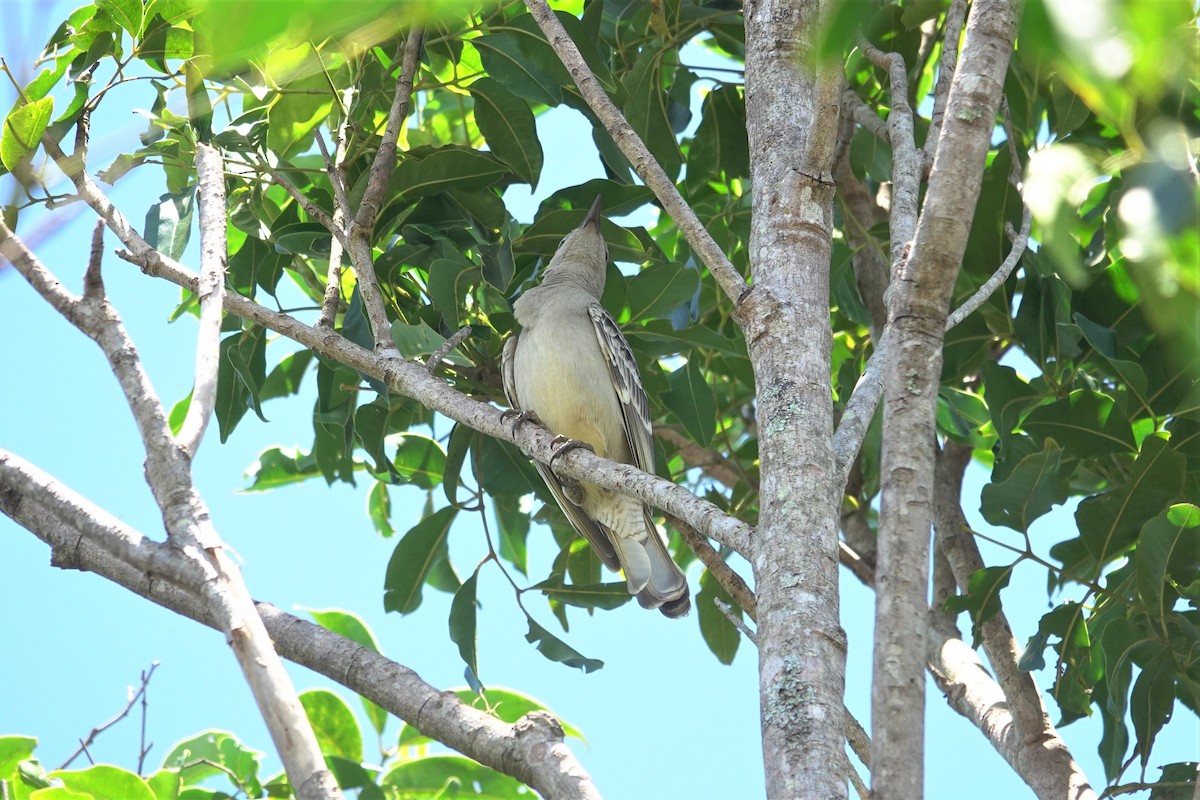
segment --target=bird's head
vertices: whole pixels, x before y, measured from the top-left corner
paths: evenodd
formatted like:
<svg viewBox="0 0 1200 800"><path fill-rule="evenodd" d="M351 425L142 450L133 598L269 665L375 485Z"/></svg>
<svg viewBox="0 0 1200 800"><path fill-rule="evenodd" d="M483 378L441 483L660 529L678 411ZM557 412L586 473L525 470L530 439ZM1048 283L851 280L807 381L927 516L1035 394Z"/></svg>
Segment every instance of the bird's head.
<svg viewBox="0 0 1200 800"><path fill-rule="evenodd" d="M603 291L608 260L608 248L600 228L601 216L601 197L598 196L579 226L563 239L546 269L542 283L565 281L577 283L599 298Z"/></svg>

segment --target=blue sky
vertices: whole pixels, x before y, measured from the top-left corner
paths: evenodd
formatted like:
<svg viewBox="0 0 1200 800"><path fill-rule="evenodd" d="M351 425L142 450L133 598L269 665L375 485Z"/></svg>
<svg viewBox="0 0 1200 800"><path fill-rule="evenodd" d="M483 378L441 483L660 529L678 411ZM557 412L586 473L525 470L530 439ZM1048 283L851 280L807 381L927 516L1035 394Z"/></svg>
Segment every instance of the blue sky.
<svg viewBox="0 0 1200 800"><path fill-rule="evenodd" d="M695 615L674 622L631 605L592 617L573 613L569 644L606 665L590 676L545 660L524 640L525 622L502 575L490 566L480 574L480 676L486 686L508 686L538 698L588 736L588 744L572 745L606 797L761 798L756 655L744 641L732 666L721 666L700 640ZM270 742L223 637L91 575L50 568L48 548L31 535L0 516L0 733L37 735L44 764L57 766L88 731L123 707L128 687L153 660L161 663L149 688L149 766L157 765L175 742L206 728L230 729L252 747L268 751ZM245 494L245 471L268 445L310 446L315 384L310 375L299 398L267 404L268 425L248 414L227 444L219 444L214 424L196 460L196 479L221 534L241 559L252 594L287 610L336 607L358 612L374 630L384 652L441 689L463 685L463 665L445 630L451 597L428 589L421 609L406 618L382 610L383 572L396 540L381 540L365 515L367 485L323 487L319 482L263 494ZM131 416L101 353L37 297L13 269L0 269L0 336L6 344L0 394L0 446L24 457L152 537L161 538L161 521L141 474L143 457ZM195 327L190 318L167 324L180 290L144 276L110 254L116 243L108 237L105 282L168 407L190 391ZM1030 793L969 723L948 710L935 687L928 694L927 798L959 798L965 784L979 800L1027 797ZM867 725L874 596L843 572L843 623L850 638L847 706ZM528 222L539 200L557 189L602 175L598 159L576 148L550 147L536 196L514 189L505 196L514 215ZM36 251L69 288L79 291L92 222L82 213L41 238ZM5 4L10 25L0 45L13 68L48 36L70 5ZM1021 643L1046 609L1044 571L1022 564L1004 598ZM94 124L93 171L132 142L143 123L118 101ZM159 178L146 168L117 184L111 197L136 221L162 190ZM1183 708L1156 748L1155 765L1197 756L1198 727ZM138 722L131 718L100 738L92 756L133 768L137 756ZM1095 750L1100 734L1098 720L1068 726L1062 733L1094 783L1103 780ZM543 143L591 141L583 117L565 108L539 118ZM473 520L454 528L450 545L461 575L469 573L479 558L481 530ZM393 490L394 524L402 532L418 520L425 496L414 489ZM1069 508L1040 519L1034 536L1047 544L1065 538L1073 524ZM554 550L544 528L531 534L531 576L547 570ZM983 472L973 468L965 491L971 523L989 531L976 512ZM290 668L299 689L333 684L301 668ZM43 218L29 212L17 229L24 235L38 228ZM558 626L535 599L529 607L549 630ZM267 353L270 364L291 350L289 342L276 342ZM134 105L149 106L148 91L125 93ZM988 563L1005 563L1002 551L984 547ZM393 719L384 740L393 744L400 725ZM7 109L13 92L4 84L0 100ZM278 759L267 754L267 773L277 771Z"/></svg>

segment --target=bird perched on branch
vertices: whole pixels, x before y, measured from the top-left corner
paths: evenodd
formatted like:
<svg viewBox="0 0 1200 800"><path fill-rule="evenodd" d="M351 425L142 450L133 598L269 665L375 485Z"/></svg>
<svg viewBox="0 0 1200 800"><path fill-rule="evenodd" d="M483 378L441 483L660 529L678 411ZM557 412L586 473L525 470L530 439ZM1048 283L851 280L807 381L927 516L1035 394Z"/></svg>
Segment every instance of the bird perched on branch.
<svg viewBox="0 0 1200 800"><path fill-rule="evenodd" d="M654 450L649 405L632 352L614 320L599 302L605 285L608 249L600 230L600 201L598 197L579 227L564 238L550 262L540 285L525 292L514 304L514 312L523 329L509 338L503 351L504 390L510 406L523 417L534 416L556 436L557 456L570 446L585 446L602 456L654 473ZM628 590L644 608L657 609L672 619L686 614L691 607L686 579L667 551L665 539L653 523L648 507L639 500L587 483L559 479L548 465L534 464L574 529L583 536L608 568L624 572Z"/></svg>

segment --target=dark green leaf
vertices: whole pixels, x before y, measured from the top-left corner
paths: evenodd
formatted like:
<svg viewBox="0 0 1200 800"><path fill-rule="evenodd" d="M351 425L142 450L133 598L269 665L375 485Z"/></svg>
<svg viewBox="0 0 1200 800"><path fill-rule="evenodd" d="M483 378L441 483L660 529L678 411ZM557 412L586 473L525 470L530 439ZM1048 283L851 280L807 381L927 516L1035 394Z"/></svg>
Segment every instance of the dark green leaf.
<svg viewBox="0 0 1200 800"><path fill-rule="evenodd" d="M477 609L476 590L478 570L471 577L464 581L452 600L449 618L449 633L451 641L455 643L470 675L478 677L476 613Z"/></svg>
<svg viewBox="0 0 1200 800"><path fill-rule="evenodd" d="M672 415L681 422L691 438L703 447L709 447L716 430L716 413L712 390L706 381L695 359L690 359L687 363L668 376L670 390L662 396L663 402Z"/></svg>
<svg viewBox="0 0 1200 800"><path fill-rule="evenodd" d="M390 186L406 199L426 196L454 189L462 191L476 191L492 185L509 173L509 169L494 156L481 152L462 148L444 147L420 159L411 157L401 160Z"/></svg>
<svg viewBox="0 0 1200 800"><path fill-rule="evenodd" d="M391 502L386 483L377 480L368 494L368 515L377 533L386 538L394 536L395 530L391 523Z"/></svg>
<svg viewBox="0 0 1200 800"><path fill-rule="evenodd" d="M1001 567L986 567L970 575L966 594L953 596L947 599L944 605L947 610L955 612L968 611L972 621L973 647L979 647L982 641L982 625L997 614L1001 609L999 594L1000 590L1007 586L1012 574L1012 565Z"/></svg>
<svg viewBox="0 0 1200 800"><path fill-rule="evenodd" d="M474 109L476 121L491 150L534 189L537 185L543 161L541 144L538 138L533 114L526 101L513 94L499 81L493 78L483 78L471 84L470 91L475 102Z"/></svg>
<svg viewBox="0 0 1200 800"><path fill-rule="evenodd" d="M189 240L194 209L195 192L193 188L178 194L167 193L160 197L158 204L151 206L146 216L144 237L148 243L168 258L177 260L182 257Z"/></svg>
<svg viewBox="0 0 1200 800"><path fill-rule="evenodd" d="M313 456L296 448L288 451L276 447L264 450L248 471L253 478L252 484L243 491L264 491L304 481L311 478L320 477L322 473Z"/></svg>
<svg viewBox="0 0 1200 800"><path fill-rule="evenodd" d="M732 597L707 569L702 572L700 580L700 590L695 599L698 620L701 633L707 645L720 662L727 665L732 663L740 644L742 634L716 605L713 600L718 599L725 603L740 620L743 616L743 611L734 601Z"/></svg>
<svg viewBox="0 0 1200 800"><path fill-rule="evenodd" d="M1160 619L1171 609L1163 603L1169 564L1178 553L1195 564L1200 553L1200 529L1195 506L1180 504L1150 520L1141 529L1134 556L1136 569L1138 596L1153 616Z"/></svg>
<svg viewBox="0 0 1200 800"><path fill-rule="evenodd" d="M531 643L535 643L538 649L547 659L561 663L571 667L582 669L586 674L603 667L603 661L587 658L583 656L547 631L526 614L529 626L529 631L525 639Z"/></svg>
<svg viewBox="0 0 1200 800"><path fill-rule="evenodd" d="M1018 531L1027 532L1031 523L1057 505L1066 501L1069 490L1068 474L1063 471L1061 464L1063 452L1052 439L1047 439L1043 450L1021 460L1004 481L991 483L983 487L981 499L981 513L990 524L1006 526Z"/></svg>
<svg viewBox="0 0 1200 800"><path fill-rule="evenodd" d="M422 599L421 591L426 579L436 560L441 556L451 524L457 513L457 508L447 507L435 512L422 520L405 534L394 550L388 565L385 580L384 610L406 614L416 610Z"/></svg>
<svg viewBox="0 0 1200 800"><path fill-rule="evenodd" d="M667 316L678 307L691 301L699 289L699 272L677 263L669 263L650 266L630 279L628 292L631 318L637 320Z"/></svg>
<svg viewBox="0 0 1200 800"><path fill-rule="evenodd" d="M1136 737L1135 752L1139 754L1142 767L1147 766L1154 741L1162 727L1170 719L1175 697L1175 668L1170 659L1162 658L1146 665L1135 682L1130 697L1130 714Z"/></svg>
<svg viewBox="0 0 1200 800"><path fill-rule="evenodd" d="M1075 457L1097 458L1116 453L1133 452L1136 448L1136 442L1130 425L1121 409L1116 407L1112 398L1102 393L1086 390L1075 390L1066 398L1038 407L1031 411L1022 423L1022 427L1031 435L1039 439L1053 438Z"/></svg>
<svg viewBox="0 0 1200 800"><path fill-rule="evenodd" d="M542 591L547 597L567 605L585 608L597 608L608 610L624 605L631 597L624 582L598 583L584 585L566 584L562 575L556 575L532 587Z"/></svg>

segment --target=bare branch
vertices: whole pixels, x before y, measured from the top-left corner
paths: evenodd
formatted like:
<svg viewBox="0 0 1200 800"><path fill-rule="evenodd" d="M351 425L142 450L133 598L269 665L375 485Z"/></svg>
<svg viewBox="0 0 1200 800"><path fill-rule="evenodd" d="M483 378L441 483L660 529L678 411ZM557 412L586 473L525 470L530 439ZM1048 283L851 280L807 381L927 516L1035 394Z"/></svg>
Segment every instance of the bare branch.
<svg viewBox="0 0 1200 800"><path fill-rule="evenodd" d="M923 170L923 157L915 146L913 113L908 101L908 80L903 58L897 53L883 53L861 37L858 43L867 59L888 73L891 104L887 125L893 155L892 160L893 183L889 225L890 229L892 274L896 274L902 266L904 249L912 241L917 224L920 181Z"/></svg>
<svg viewBox="0 0 1200 800"><path fill-rule="evenodd" d="M428 408L486 434L516 444L544 464L556 453L549 447L553 435L536 425L519 426L515 432L496 407L468 397L430 375L421 363L383 357L353 343L334 331L314 329L290 316L266 308L240 295L226 294L226 311L283 335L319 353L387 384L390 389L418 401ZM638 498L693 525L701 533L743 555L750 552L752 528L682 487L624 464L605 459L584 449L575 449L554 459L556 473ZM141 253L117 253L121 257L136 263L147 273L193 290L198 276L186 268L151 249Z"/></svg>
<svg viewBox="0 0 1200 800"><path fill-rule="evenodd" d="M962 64L951 85L943 134L910 253L893 282L887 339L894 338L896 350L883 369L887 411L884 420L872 699L873 773L872 794L882 800L920 796L923 787L924 699L929 573L929 535L933 514L929 485L933 482L936 404L950 297L963 256L1016 33L1019 0L976 0L971 9ZM919 162L911 178L920 178ZM894 150L897 127L892 127Z"/></svg>
<svg viewBox="0 0 1200 800"><path fill-rule="evenodd" d="M736 461L729 459L719 452L703 448L686 435L670 425L654 425L654 436L670 443L675 446L680 457L689 468L698 468L706 476L726 486L731 488L743 482L757 491L757 485Z"/></svg>
<svg viewBox="0 0 1200 800"><path fill-rule="evenodd" d="M393 341L386 309L374 269L371 240L379 210L397 159L397 146L401 127L408 115L411 95L424 33L421 27L415 26L409 31L404 50L402 64L381 142L370 171L365 191L352 223L347 248L355 268L365 311L370 322L376 352L390 358L399 358L400 354Z"/></svg>
<svg viewBox="0 0 1200 800"><path fill-rule="evenodd" d="M80 741L80 745L73 754L57 768L61 770L66 769L78 756L86 752L88 746L94 743L98 736L128 716L134 705L140 700L144 703L148 683L159 663L156 661L151 663L149 670L141 672L141 683L137 692L130 695L124 708L112 718L98 726L93 727L86 738Z"/></svg>
<svg viewBox="0 0 1200 800"><path fill-rule="evenodd" d="M209 144L198 142L196 156L199 196L199 224L201 239L201 272L199 283L200 318L198 327L195 371L192 397L178 437L179 444L192 458L196 454L215 406L220 355L220 340L227 259L225 186L222 155Z"/></svg>
<svg viewBox="0 0 1200 800"><path fill-rule="evenodd" d="M933 164L941 134L945 110L958 58L958 50L967 9L967 0L953 0L947 12L945 27L942 40L942 53L934 95L934 103L931 116L931 122L924 149L924 172L928 173Z"/></svg>
<svg viewBox="0 0 1200 800"><path fill-rule="evenodd" d="M337 242L344 247L348 245L349 240L344 225L341 225L323 209L312 201L280 170L261 161L257 161L258 168L267 171L271 176L273 181L287 192L309 217L328 230Z"/></svg>
<svg viewBox="0 0 1200 800"><path fill-rule="evenodd" d="M1021 764L1013 766L1041 800L1066 797L1077 798L1094 796L1086 777L1052 724L1032 675L1021 671L1018 664L1020 650L1002 610L982 625L983 644L998 683L1003 691L1016 728L1013 739L1027 744L1014 752L1013 757ZM960 589L966 591L970 577L985 565L962 511L962 478L973 452L970 447L948 443L938 456L935 486L935 529L939 547L949 564Z"/></svg>
<svg viewBox="0 0 1200 800"><path fill-rule="evenodd" d="M544 713L531 714L511 725L461 702L453 692L439 692L409 669L314 624L261 603L255 608L280 653L294 662L311 669L364 696L432 738L525 783L544 796L572 800L600 800L591 779L564 742L562 731L556 720ZM143 566L181 560L174 548L151 541L50 478L45 487L51 494L19 489L14 478L30 468L7 454L0 454L0 510L52 547L52 563L63 568L87 570L108 579L160 605L219 630L219 621L196 583L180 585L158 580L158 573ZM88 531L74 526L65 519L112 519L115 531ZM54 497L69 497L71 508L65 511Z"/></svg>
<svg viewBox="0 0 1200 800"><path fill-rule="evenodd" d="M334 191L336 204L332 220L333 227L343 231L353 214L345 187L346 183L343 166L347 148L347 127L349 120L349 111L355 92L355 87L345 89L341 97L341 119L336 131L335 150L331 159L322 136L318 135L316 139L326 164ZM341 300L341 262L344 251L343 238L335 235L331 243L327 272L326 287L322 300L320 313L317 328L333 328Z"/></svg>
<svg viewBox="0 0 1200 800"><path fill-rule="evenodd" d="M575 82L582 96L648 188L652 190L665 211L674 220L680 231L728 297L737 305L749 288L745 280L715 241L638 135L629 124L620 110L607 95L575 44L545 0L525 0L526 6Z"/></svg>
<svg viewBox="0 0 1200 800"><path fill-rule="evenodd" d="M431 375L435 374L436 370L446 356L452 351L460 345L471 332L471 326L467 325L462 327L443 343L427 360L425 365L427 370Z"/></svg>
<svg viewBox="0 0 1200 800"><path fill-rule="evenodd" d="M731 624L757 646L757 634L749 628L741 618L734 613L732 607L728 604L724 602L718 597L713 597L714 604L721 613L728 619Z"/></svg>
<svg viewBox="0 0 1200 800"><path fill-rule="evenodd" d="M719 583L752 620L757 620L757 599L745 581L708 542L706 538L701 535L691 526L673 515L667 515L667 520L680 534L684 541Z"/></svg>

